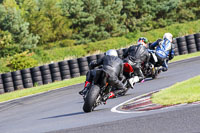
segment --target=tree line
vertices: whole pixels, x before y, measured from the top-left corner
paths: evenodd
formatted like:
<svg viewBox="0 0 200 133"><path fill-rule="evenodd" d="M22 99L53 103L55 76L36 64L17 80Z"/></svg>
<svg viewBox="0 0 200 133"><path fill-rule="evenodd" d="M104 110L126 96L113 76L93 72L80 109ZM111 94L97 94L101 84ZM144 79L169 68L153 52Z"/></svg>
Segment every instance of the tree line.
<svg viewBox="0 0 200 133"><path fill-rule="evenodd" d="M167 26L175 23L196 20L200 18L200 4L199 0L0 0L0 57L4 57L28 50L32 50L37 47L41 47L54 42L65 40L75 40L76 45L107 39L111 37L116 37L121 36L129 32L146 31Z"/></svg>

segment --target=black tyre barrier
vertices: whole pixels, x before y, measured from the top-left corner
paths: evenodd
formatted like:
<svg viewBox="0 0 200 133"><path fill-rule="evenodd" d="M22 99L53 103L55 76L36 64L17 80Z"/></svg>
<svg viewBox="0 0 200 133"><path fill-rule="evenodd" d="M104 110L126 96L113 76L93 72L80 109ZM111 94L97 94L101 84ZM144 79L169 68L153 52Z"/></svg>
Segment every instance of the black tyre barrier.
<svg viewBox="0 0 200 133"><path fill-rule="evenodd" d="M97 60L102 58L106 55L104 53L96 55L97 59Z"/></svg>
<svg viewBox="0 0 200 133"><path fill-rule="evenodd" d="M78 77L80 77L80 73L73 73L75 74L71 74L72 79L73 78Z"/></svg>
<svg viewBox="0 0 200 133"><path fill-rule="evenodd" d="M49 64L50 69L52 78L53 83L55 81L61 81L62 80L60 70L59 64L57 63L51 63L53 64Z"/></svg>
<svg viewBox="0 0 200 133"><path fill-rule="evenodd" d="M0 94L1 94L5 93L3 83L2 79L2 75L0 73Z"/></svg>
<svg viewBox="0 0 200 133"><path fill-rule="evenodd" d="M79 68L78 61L77 59L72 59L74 60L70 60L68 61L70 70L70 74L72 78L77 77L78 77L78 74L80 77L80 72Z"/></svg>
<svg viewBox="0 0 200 133"><path fill-rule="evenodd" d="M175 50L174 48L175 56L178 55L179 55L178 47L177 40L178 39L174 38L172 43L175 45Z"/></svg>
<svg viewBox="0 0 200 133"><path fill-rule="evenodd" d="M90 63L90 62L94 61L98 60L97 59L96 55L92 55L87 57L88 63L89 65Z"/></svg>
<svg viewBox="0 0 200 133"><path fill-rule="evenodd" d="M70 79L71 77L69 67L68 61L66 60L64 61L58 62L60 69L61 76L62 80Z"/></svg>
<svg viewBox="0 0 200 133"><path fill-rule="evenodd" d="M200 51L200 33L196 33L198 34L194 34L195 38L196 48L197 46L197 51Z"/></svg>
<svg viewBox="0 0 200 133"><path fill-rule="evenodd" d="M14 91L14 86L12 78L12 76L11 72L7 72L9 73L2 74L2 77L4 89L5 92L9 92Z"/></svg>
<svg viewBox="0 0 200 133"><path fill-rule="evenodd" d="M85 75L85 72L86 74L88 70L89 70L87 58L85 57L81 58L78 58L78 60L77 58L79 67L80 75Z"/></svg>
<svg viewBox="0 0 200 133"><path fill-rule="evenodd" d="M43 85L42 75L40 69L40 67L32 67L34 68L30 68L32 77L33 84L34 86Z"/></svg>
<svg viewBox="0 0 200 133"><path fill-rule="evenodd" d="M180 55L185 54L189 53L188 52L187 49L187 45L185 37L180 37L176 39L178 40L177 41L179 52Z"/></svg>
<svg viewBox="0 0 200 133"><path fill-rule="evenodd" d="M186 38L187 45L188 53L198 52L197 51L196 44L195 43L195 39L194 35L187 35Z"/></svg>
<svg viewBox="0 0 200 133"><path fill-rule="evenodd" d="M21 71L15 71L11 73L13 74L12 75L14 87L15 90L23 89L24 87L22 78Z"/></svg>
<svg viewBox="0 0 200 133"><path fill-rule="evenodd" d="M42 65L44 66L40 66L40 72L41 70L43 84L53 83L52 82L51 74L50 70L49 65Z"/></svg>
<svg viewBox="0 0 200 133"><path fill-rule="evenodd" d="M32 75L31 74L30 68L26 69L21 70L23 84L24 86L24 88L29 88L33 87Z"/></svg>

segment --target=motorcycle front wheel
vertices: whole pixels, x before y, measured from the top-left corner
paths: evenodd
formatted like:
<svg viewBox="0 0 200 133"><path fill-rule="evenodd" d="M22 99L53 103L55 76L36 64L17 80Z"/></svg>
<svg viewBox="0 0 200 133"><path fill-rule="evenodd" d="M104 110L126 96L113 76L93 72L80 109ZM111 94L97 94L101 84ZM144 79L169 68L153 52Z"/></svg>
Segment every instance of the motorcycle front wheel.
<svg viewBox="0 0 200 133"><path fill-rule="evenodd" d="M87 113L88 112L89 112L93 111L96 106L96 102L99 95L100 89L98 86L94 85L92 86L91 87L89 91L87 94L86 98L85 99L83 107L83 111Z"/></svg>

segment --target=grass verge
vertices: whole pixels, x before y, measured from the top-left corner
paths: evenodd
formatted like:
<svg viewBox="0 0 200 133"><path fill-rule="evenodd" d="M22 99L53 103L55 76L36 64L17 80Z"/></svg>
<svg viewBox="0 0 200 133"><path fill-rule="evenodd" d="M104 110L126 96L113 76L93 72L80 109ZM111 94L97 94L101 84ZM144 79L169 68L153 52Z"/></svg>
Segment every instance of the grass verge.
<svg viewBox="0 0 200 133"><path fill-rule="evenodd" d="M2 94L0 96L0 102L6 101L22 97L31 95L40 93L45 92L59 88L65 87L68 86L77 84L82 83L84 82L85 78L85 76L81 76L81 77L74 78L62 81L60 81L49 84L44 85L31 88L27 89L18 90L13 92Z"/></svg>
<svg viewBox="0 0 200 133"><path fill-rule="evenodd" d="M159 92L152 95L152 102L155 103L163 105L172 105L176 104L191 103L196 101L200 101L200 76L196 76L198 77L195 77L185 81L176 83L176 84L168 88L164 89Z"/></svg>
<svg viewBox="0 0 200 133"><path fill-rule="evenodd" d="M85 76L80 76L82 77L79 77L67 80L57 82L41 86L39 86L27 89L20 90L8 93L2 94L0 96L0 102L6 101L22 97L30 95L39 93L44 92L51 90L58 89L56 88L66 87L72 85L78 84L79 83L83 83L85 80ZM194 53L185 55L175 56L174 59L170 62L172 62L176 61L190 58L198 56L200 56L200 52L198 52Z"/></svg>

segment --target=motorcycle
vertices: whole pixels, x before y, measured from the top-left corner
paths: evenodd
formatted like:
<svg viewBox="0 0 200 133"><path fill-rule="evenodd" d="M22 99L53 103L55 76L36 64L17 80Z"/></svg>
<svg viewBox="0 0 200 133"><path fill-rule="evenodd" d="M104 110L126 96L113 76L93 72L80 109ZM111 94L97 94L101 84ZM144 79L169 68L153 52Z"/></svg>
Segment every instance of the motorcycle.
<svg viewBox="0 0 200 133"><path fill-rule="evenodd" d="M145 77L146 78L150 78L154 79L157 78L157 77L160 72L160 64L158 64L158 60L154 50L149 50L150 58L149 62L149 66L147 68L143 63L142 66L142 71Z"/></svg>
<svg viewBox="0 0 200 133"><path fill-rule="evenodd" d="M115 88L111 87L113 86L108 83L110 82L107 82L107 78L110 76L102 69L96 69L96 73L90 86L89 87L88 91L86 93L83 97L84 101L83 107L83 111L87 113L92 111L98 106L102 104L106 104L106 100L108 99L105 99L108 93L109 93L115 89ZM125 95L128 90L133 87L133 83L131 86L131 83L126 79L123 80L123 81L127 89L122 95L122 96ZM133 70L131 69L132 67L125 63L124 66L125 66L124 69L127 73L130 72L130 74Z"/></svg>

